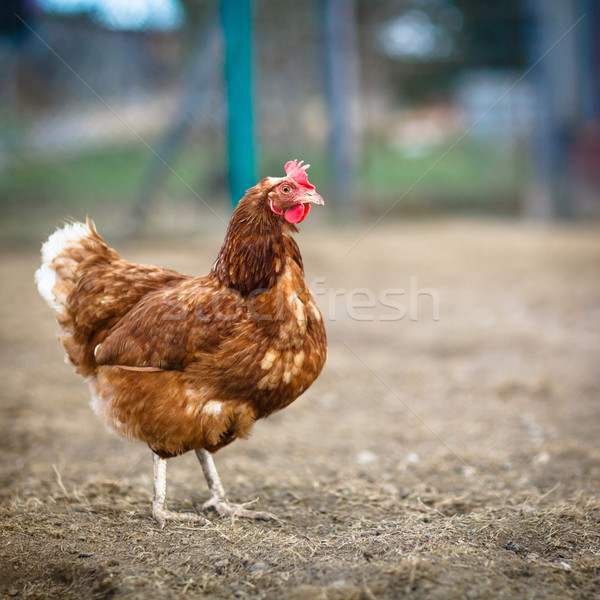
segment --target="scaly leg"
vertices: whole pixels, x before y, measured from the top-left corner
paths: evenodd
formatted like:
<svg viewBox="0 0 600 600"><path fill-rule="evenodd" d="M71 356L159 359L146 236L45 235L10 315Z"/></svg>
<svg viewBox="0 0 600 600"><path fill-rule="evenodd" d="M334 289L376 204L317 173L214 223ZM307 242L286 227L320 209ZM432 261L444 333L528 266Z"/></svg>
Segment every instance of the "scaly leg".
<svg viewBox="0 0 600 600"><path fill-rule="evenodd" d="M167 510L166 505L166 489L167 483L166 476L167 460L160 457L153 452L154 490L152 505L152 514L162 530L168 520L179 521L183 521L200 522L204 524L211 524L204 516L193 513L178 513Z"/></svg>
<svg viewBox="0 0 600 600"><path fill-rule="evenodd" d="M204 503L203 508L213 508L222 516L240 517L247 518L267 520L279 520L276 516L268 512L252 511L245 509L243 505L232 504L227 501L225 492L212 457L210 453L204 449L196 450L196 454L201 464L210 492L210 499Z"/></svg>

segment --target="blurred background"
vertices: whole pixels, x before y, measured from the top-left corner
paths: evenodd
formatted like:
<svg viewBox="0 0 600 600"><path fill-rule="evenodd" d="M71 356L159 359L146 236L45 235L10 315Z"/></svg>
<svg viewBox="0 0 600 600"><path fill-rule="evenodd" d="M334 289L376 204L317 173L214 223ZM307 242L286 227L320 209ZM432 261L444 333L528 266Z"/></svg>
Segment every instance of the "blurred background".
<svg viewBox="0 0 600 600"><path fill-rule="evenodd" d="M67 215L80 219L89 213L99 224L124 235L142 229L182 233L221 227L241 193L261 176L283 174L283 162L296 157L312 164L311 179L333 209L316 217L334 222L373 221L381 216L495 215L541 219L586 219L600 216L600 6L596 0L295 0L130 0L5 0L0 7L0 237L6 242L37 240Z"/></svg>

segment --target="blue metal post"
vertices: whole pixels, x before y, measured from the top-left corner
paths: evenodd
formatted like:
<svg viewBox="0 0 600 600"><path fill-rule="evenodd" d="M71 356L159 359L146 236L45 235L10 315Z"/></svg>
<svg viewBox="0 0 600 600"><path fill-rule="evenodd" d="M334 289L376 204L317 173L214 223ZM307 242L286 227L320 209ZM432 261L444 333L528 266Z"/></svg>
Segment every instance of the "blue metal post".
<svg viewBox="0 0 600 600"><path fill-rule="evenodd" d="M228 116L228 140L229 184L232 202L234 207L247 189L255 185L255 151L253 109L252 68L252 0L220 0L221 18L225 40L225 73Z"/></svg>

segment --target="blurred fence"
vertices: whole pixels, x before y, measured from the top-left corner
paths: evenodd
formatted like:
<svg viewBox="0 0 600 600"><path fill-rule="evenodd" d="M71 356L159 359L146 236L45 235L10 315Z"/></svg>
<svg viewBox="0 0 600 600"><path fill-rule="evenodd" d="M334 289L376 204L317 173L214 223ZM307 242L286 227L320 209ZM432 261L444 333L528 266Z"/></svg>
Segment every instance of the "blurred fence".
<svg viewBox="0 0 600 600"><path fill-rule="evenodd" d="M590 1L550 0L545 6L560 4L571 8L541 23L534 0L484 3L467 0L386 0L349 2L356 39L352 43L355 83L348 88L351 132L356 152L348 171L360 215L380 214L388 210L402 214L461 213L522 214L532 205L530 197L548 195L548 170L557 167L538 147L551 144L573 169L559 183L562 205L569 205L571 215L597 213L598 108L589 100L597 86L598 43L589 37L598 30L598 11ZM191 206L196 213L227 210L226 108L223 80L223 48L216 1L159 0L131 3L129 13L110 15L110 2L11 1L2 10L0 52L3 74L0 84L0 200L4 217L1 235L19 229L23 212L50 220L66 214L116 214L137 206L139 216L174 207ZM331 155L331 126L336 116L331 100L331 63L326 62L331 29L326 20L327 0L254 1L254 81L259 175L279 174L286 159L298 157L312 163L311 179L345 211L344 173ZM557 107L546 95L561 85L560 69L574 69L576 90ZM554 113L572 103L558 128ZM550 70L554 83L543 91L549 81L538 74ZM145 6L146 12L136 20L135 5ZM539 66L530 73L526 70L541 57ZM586 45L593 58L579 51Z"/></svg>

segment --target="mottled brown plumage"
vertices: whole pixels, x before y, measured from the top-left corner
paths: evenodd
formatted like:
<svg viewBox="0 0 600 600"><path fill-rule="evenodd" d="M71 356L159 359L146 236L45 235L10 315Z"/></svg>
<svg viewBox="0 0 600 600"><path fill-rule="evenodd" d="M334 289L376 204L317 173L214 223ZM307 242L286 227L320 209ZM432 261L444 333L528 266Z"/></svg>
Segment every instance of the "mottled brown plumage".
<svg viewBox="0 0 600 600"><path fill-rule="evenodd" d="M91 223L71 225L55 234L43 248L43 265L36 275L41 294L52 304L63 333L59 335L71 362L90 381L94 410L107 424L125 436L144 441L161 458L170 458L192 450L216 451L239 437L247 437L254 422L290 404L315 381L326 360L326 336L322 318L303 276L303 264L297 244L291 236L297 222L308 213L309 204L323 204L319 196L289 177L265 179L247 193L233 213L223 245L211 271L203 277L194 277L161 268L130 263L106 245Z"/></svg>

